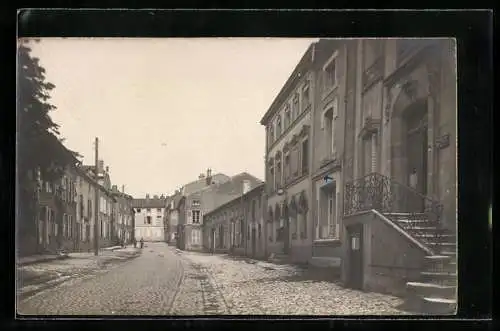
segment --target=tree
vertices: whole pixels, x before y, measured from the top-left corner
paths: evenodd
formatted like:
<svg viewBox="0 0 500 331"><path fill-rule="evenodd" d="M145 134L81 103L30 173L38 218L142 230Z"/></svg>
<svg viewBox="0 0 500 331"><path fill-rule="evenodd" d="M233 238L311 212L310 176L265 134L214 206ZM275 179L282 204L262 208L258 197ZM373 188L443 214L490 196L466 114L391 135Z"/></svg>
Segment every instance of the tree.
<svg viewBox="0 0 500 331"><path fill-rule="evenodd" d="M76 164L79 154L66 149L62 144L58 129L59 125L52 121L49 113L57 108L49 102L50 96L50 91L54 89L55 85L46 81L44 68L40 66L38 58L31 56L30 40L19 40L18 45L18 70L17 85L18 89L17 102L17 150L18 208L18 218L21 232L35 225L33 220L36 211L33 199L37 182L36 178L38 171L43 179L53 181L61 178L66 166Z"/></svg>
<svg viewBox="0 0 500 331"><path fill-rule="evenodd" d="M54 89L55 85L45 80L45 69L40 66L38 58L31 56L31 50L29 46L30 40L22 40L18 46L18 154L18 173L32 171L39 168L42 176L48 179L57 179L61 174L61 170L75 160L79 154L68 150L62 145L58 130L59 125L52 121L49 113L57 108L49 102L50 96L49 92Z"/></svg>

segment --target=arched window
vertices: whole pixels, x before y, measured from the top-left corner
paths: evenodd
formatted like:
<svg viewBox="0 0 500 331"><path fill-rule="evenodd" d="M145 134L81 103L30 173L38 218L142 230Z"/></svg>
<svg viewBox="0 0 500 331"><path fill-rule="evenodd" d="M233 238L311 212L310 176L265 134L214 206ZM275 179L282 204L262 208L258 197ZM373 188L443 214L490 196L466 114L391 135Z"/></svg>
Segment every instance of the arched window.
<svg viewBox="0 0 500 331"><path fill-rule="evenodd" d="M276 121L276 139L277 139L281 136L282 132L282 131L281 114L279 114Z"/></svg>

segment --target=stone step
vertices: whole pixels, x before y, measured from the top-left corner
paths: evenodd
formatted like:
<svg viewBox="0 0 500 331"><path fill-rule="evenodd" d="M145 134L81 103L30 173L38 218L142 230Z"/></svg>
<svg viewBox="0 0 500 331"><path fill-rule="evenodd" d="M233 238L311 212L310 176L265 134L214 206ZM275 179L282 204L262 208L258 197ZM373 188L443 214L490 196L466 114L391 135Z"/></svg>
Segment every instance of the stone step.
<svg viewBox="0 0 500 331"><path fill-rule="evenodd" d="M415 295L423 297L435 297L452 298L456 298L456 290L457 290L456 286L446 285L441 285L432 283L418 282L409 282L406 284L409 295Z"/></svg>
<svg viewBox="0 0 500 331"><path fill-rule="evenodd" d="M451 299L431 297L424 297L422 300L421 309L424 314L447 315L451 315L456 313L457 304L455 299Z"/></svg>
<svg viewBox="0 0 500 331"><path fill-rule="evenodd" d="M425 271L420 273L422 279L421 280L422 282L426 282L440 285L455 286L457 282L457 273L455 272L450 272L443 270L441 271Z"/></svg>

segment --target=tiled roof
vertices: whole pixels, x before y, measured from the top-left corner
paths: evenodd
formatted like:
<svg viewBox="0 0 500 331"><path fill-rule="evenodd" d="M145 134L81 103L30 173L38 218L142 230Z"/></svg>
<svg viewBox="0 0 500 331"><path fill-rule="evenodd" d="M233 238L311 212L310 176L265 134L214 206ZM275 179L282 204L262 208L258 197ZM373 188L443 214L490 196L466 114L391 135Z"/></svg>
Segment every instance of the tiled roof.
<svg viewBox="0 0 500 331"><path fill-rule="evenodd" d="M190 195L190 194L201 190L207 187L208 187L206 183L206 178L202 178L184 185L183 191L185 195ZM230 180L230 177L226 175L221 173L218 173L212 176L212 182L219 183L225 182Z"/></svg>
<svg viewBox="0 0 500 331"><path fill-rule="evenodd" d="M135 208L165 208L166 204L166 199L157 199L151 198L147 199L143 198L141 199L133 199L132 202L132 207Z"/></svg>
<svg viewBox="0 0 500 331"><path fill-rule="evenodd" d="M206 212L205 215L206 216L207 216L223 208L224 208L237 200L238 200L241 198L241 194L240 196L234 197L227 197L226 201L225 202L220 204L213 209ZM265 183L261 182L263 183L258 184L254 187L251 188L251 189L246 195L258 189L263 189L265 184Z"/></svg>
<svg viewBox="0 0 500 331"><path fill-rule="evenodd" d="M208 213L222 205L230 201L243 195L243 183L246 179L250 181L250 190L262 184L263 181L250 174L244 172L234 176L228 181L218 185L213 185L205 190L202 191L202 206L204 213Z"/></svg>

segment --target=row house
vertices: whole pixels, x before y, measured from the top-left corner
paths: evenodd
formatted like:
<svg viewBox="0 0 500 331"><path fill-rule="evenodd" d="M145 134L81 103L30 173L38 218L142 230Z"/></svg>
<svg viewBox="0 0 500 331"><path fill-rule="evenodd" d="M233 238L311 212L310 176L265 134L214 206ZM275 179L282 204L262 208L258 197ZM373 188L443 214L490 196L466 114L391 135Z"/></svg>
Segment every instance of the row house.
<svg viewBox="0 0 500 331"><path fill-rule="evenodd" d="M40 176L40 184L38 204L38 242L39 252L55 252L59 250L72 250L73 225L75 224L77 207L76 184L76 167L68 166L64 171L62 177L56 180L49 180Z"/></svg>
<svg viewBox="0 0 500 331"><path fill-rule="evenodd" d="M177 234L176 244L179 249L186 250L200 251L203 250L203 232L202 230L204 214L215 202L215 189L224 183L230 182L231 178L225 174L219 173L212 175L211 169L207 169L206 174L200 174L197 181L190 182L181 188L180 195L177 199L178 203L176 207L176 212L171 211L170 215L174 214L178 215Z"/></svg>
<svg viewBox="0 0 500 331"><path fill-rule="evenodd" d="M113 231L118 241L127 244L132 243L135 236L134 231L135 227L134 220L134 211L132 205L133 197L129 195L124 192L124 186L122 186L122 192L119 191L116 185L112 185L112 193L115 199L114 209L115 215L115 221Z"/></svg>
<svg viewBox="0 0 500 331"><path fill-rule="evenodd" d="M261 259L267 257L267 246L265 220L264 196L265 184L260 183L253 187L246 188L244 194L231 200L209 212L205 216L205 220L203 225L204 241L204 246L205 250L213 253L231 253L235 255L242 255Z"/></svg>
<svg viewBox="0 0 500 331"><path fill-rule="evenodd" d="M177 230L179 223L179 207L182 197L180 190L176 190L172 196L168 197L166 202L165 217L165 222L164 220L165 228L164 227L165 235L165 241L170 245L177 246L177 241L178 235Z"/></svg>
<svg viewBox="0 0 500 331"><path fill-rule="evenodd" d="M333 41L322 40L310 45L287 81L260 122L266 127L266 148L267 218L268 245L270 254L283 255L292 262L303 263L309 262L314 253L313 241L318 245L318 252L324 251L324 246L330 244L321 240L328 238L329 230L318 225L316 217L318 208L312 182L312 175L321 176L313 160L319 150L326 150L327 146L323 142L323 136L318 140L319 133L314 131L319 107L324 108L323 116L330 119L321 122L325 132L330 132L330 142L334 141L332 131L338 115L338 110L335 106L335 95L338 91L338 74L342 56L337 49L337 44ZM322 163L331 165L332 153L321 155Z"/></svg>
<svg viewBox="0 0 500 331"><path fill-rule="evenodd" d="M165 196L154 195L152 198L149 194L146 194L145 198L134 198L132 201L132 207L134 211L134 232L136 240L142 239L145 241L156 242L160 241L165 242L164 221L166 205L166 200Z"/></svg>

